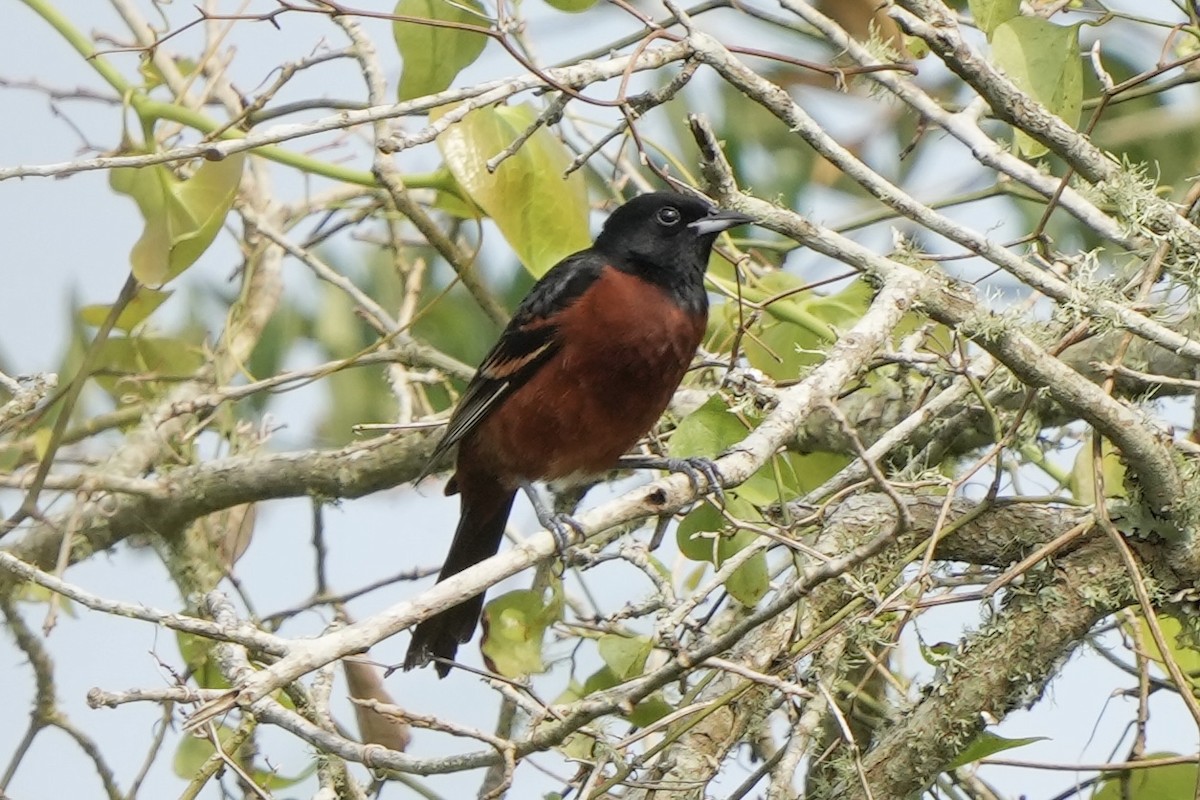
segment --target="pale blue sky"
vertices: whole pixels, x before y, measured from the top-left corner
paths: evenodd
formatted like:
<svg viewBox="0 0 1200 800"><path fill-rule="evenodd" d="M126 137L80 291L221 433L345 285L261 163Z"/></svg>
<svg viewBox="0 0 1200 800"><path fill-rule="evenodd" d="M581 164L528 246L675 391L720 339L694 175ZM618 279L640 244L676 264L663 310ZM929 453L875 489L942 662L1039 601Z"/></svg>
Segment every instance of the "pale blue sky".
<svg viewBox="0 0 1200 800"><path fill-rule="evenodd" d="M92 172L62 180L36 179L0 182L0 206L4 221L5 314L0 314L0 351L13 373L54 370L61 349L70 293L89 303L111 302L126 276L128 250L142 229L133 203L108 191L106 174ZM149 705L91 712L83 702L88 688L163 687L169 680L150 653L178 666L174 638L146 624L81 611L78 619L64 618L46 644L57 664L58 692L64 711L99 742L122 788L128 788L160 713ZM325 511L332 585L346 590L419 564L437 563L452 531L457 505L432 486L419 495L406 487ZM1013 753L1018 757L1049 761L1104 761L1136 710L1133 700L1108 697L1112 687L1131 683L1093 655L1074 656L1035 711L1014 713L997 731L1006 736L1048 736L1049 740ZM256 540L237 570L260 610L268 612L298 603L312 590L310 512L306 501L263 504ZM20 4L7 7L0 30L0 78L37 79L55 88L104 86L52 31ZM70 160L79 154L80 140L37 92L0 88L0 166ZM124 547L71 569L68 579L99 595L164 608L176 607L179 599L155 557ZM93 769L60 733L42 734L8 792L18 800L100 797ZM494 695L465 674L438 682L430 670L392 676L387 683L397 702L418 712L450 714L463 723L490 729L494 723ZM238 32L240 86L251 90L281 58L308 52L320 36L337 34L318 20L287 17L282 33L261 25ZM23 732L30 695L30 673L8 637L0 635L0 770ZM568 53L582 34L599 43L621 26L616 13L586 18L539 15L532 35L545 59ZM1157 694L1152 700L1151 750L1194 751L1197 732L1179 704ZM107 149L119 141L118 117L110 106L72 101L62 106L92 144ZM989 769L985 774L1014 796L1049 797L1071 783L1071 774ZM955 640L961 627L979 624L978 610L955 606L921 617L926 641ZM302 770L310 761L308 746L280 733L267 733L263 748L284 775ZM323 394L291 395L272 411L275 420L298 432L310 429ZM221 239L187 277L213 284L227 279L237 261L229 242ZM176 740L172 736L141 792L145 798L175 797L183 784L171 773L170 756ZM120 23L104 3L63 3L83 29L121 30ZM322 75L329 96L362 97L361 82L350 70ZM401 584L352 604L358 617L405 597L413 588ZM410 752L420 756L457 749L455 742L419 732ZM450 798L475 790L480 774L430 781ZM467 76L520 71L492 50ZM384 25L367 22L394 77L399 66ZM381 662L399 662L408 638L402 634L372 650ZM525 767L522 798L558 787L546 777ZM325 620L308 613L288 633L316 633ZM284 197L302 188L292 175L280 178L278 190ZM304 269L293 262L286 267L296 286L309 286ZM532 516L524 509L513 518L518 531L532 530ZM616 603L625 600L629 584L604 587ZM717 797L741 780L737 775L712 790ZM28 607L30 625L40 627L41 608ZM882 230L868 239L882 250L889 240ZM0 507L11 511L14 496L0 493ZM352 724L347 702L337 703L343 721ZM277 796L307 796L310 785ZM822 202L819 213L832 218L837 210ZM569 774L552 756L539 760ZM910 642L905 657L913 664L919 660ZM504 584L511 589L525 585L520 576ZM478 660L474 642L461 653ZM178 3L173 12L186 15L191 6ZM398 786L387 797L407 796ZM167 306L164 320L180 312Z"/></svg>

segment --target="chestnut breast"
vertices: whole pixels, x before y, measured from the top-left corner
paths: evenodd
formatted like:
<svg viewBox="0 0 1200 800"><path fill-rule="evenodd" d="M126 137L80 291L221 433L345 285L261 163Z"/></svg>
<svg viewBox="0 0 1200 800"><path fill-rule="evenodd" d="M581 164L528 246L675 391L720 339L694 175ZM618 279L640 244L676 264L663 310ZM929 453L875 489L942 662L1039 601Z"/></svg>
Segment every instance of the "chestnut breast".
<svg viewBox="0 0 1200 800"><path fill-rule="evenodd" d="M462 462L478 458L492 459L499 473L516 475L528 480L552 480L575 475L595 474L610 468L659 419L688 368L705 331L706 313L689 314L677 305L664 290L630 274L606 266L594 284L570 306L554 316L561 348L525 384L516 390L461 443L458 469L472 466Z"/></svg>

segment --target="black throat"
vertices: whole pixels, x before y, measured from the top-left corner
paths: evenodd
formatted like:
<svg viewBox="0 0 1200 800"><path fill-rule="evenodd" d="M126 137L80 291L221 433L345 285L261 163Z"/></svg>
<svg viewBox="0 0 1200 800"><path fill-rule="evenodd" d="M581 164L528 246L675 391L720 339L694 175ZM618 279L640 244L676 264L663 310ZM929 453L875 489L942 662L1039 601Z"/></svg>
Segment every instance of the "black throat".
<svg viewBox="0 0 1200 800"><path fill-rule="evenodd" d="M686 254L680 254L681 263L667 269L653 262L630 255L610 259L611 266L633 275L664 290L684 311L692 315L706 314L708 309L708 297L704 285L704 275L708 264Z"/></svg>

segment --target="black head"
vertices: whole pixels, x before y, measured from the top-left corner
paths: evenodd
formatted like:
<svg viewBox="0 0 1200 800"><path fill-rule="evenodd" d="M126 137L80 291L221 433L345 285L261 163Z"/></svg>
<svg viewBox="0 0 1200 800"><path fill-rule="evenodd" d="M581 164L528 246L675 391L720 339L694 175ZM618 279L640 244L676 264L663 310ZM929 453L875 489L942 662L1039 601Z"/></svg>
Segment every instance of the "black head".
<svg viewBox="0 0 1200 800"><path fill-rule="evenodd" d="M722 231L753 221L750 217L736 212L721 211L707 201L673 192L653 192L636 197L619 208L609 217L595 243L595 249L607 257L614 266L673 290L690 288L690 294L703 293L703 277L715 239Z"/></svg>

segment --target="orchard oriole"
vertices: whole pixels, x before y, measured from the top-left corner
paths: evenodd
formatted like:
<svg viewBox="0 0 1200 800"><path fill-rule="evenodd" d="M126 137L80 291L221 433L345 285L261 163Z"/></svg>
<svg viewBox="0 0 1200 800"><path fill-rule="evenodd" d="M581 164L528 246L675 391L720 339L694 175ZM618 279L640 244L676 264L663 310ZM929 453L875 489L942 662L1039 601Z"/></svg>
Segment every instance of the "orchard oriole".
<svg viewBox="0 0 1200 800"><path fill-rule="evenodd" d="M743 214L719 210L702 200L665 191L632 198L610 216L592 247L563 259L534 285L464 391L431 458L431 463L457 443L455 470L445 494L461 493L461 516L439 582L497 553L517 489L537 480L560 480L599 474L616 466L619 458L656 423L688 369L706 328L708 303L703 281L712 246L719 233L752 220ZM471 639L485 599L482 593L417 624L405 661L406 669L454 656L458 645ZM445 660L435 664L441 677L450 670Z"/></svg>

